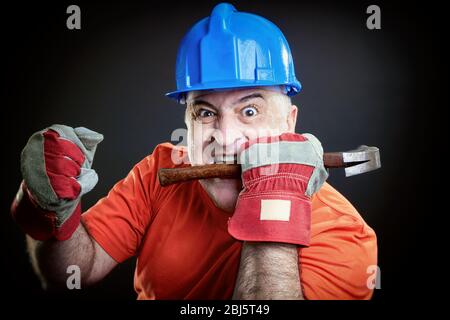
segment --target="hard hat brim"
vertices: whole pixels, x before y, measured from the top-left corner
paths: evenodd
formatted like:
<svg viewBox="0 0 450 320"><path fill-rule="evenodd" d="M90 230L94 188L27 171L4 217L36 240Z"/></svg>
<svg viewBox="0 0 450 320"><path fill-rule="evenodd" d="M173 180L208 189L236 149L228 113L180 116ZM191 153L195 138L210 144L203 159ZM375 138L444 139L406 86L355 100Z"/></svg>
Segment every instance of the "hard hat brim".
<svg viewBox="0 0 450 320"><path fill-rule="evenodd" d="M221 83L206 85L201 85L193 86L187 89L183 90L179 90L167 93L164 95L170 98L175 99L182 104L183 97L189 92L194 91L205 91L209 90L214 91L221 91L234 89L249 88L253 87L276 86L286 86L286 93L288 96L292 96L298 93L302 88L301 84L297 81L293 83L274 83L270 81L265 82L261 81L257 83L252 82L247 84L245 83L241 83L237 84L233 81L232 83Z"/></svg>

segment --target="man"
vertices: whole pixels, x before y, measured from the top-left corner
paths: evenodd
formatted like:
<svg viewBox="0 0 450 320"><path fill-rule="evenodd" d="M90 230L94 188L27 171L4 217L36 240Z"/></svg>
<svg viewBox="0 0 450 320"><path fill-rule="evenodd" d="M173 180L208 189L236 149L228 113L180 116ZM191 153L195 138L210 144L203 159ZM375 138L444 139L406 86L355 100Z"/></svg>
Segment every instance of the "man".
<svg viewBox="0 0 450 320"><path fill-rule="evenodd" d="M167 95L186 104L185 120L188 131L187 148L164 143L157 146L153 152L136 165L126 177L117 183L105 198L81 215L81 197L95 186L98 177L91 167L97 144L103 139L102 135L87 129L55 125L33 134L22 152L21 167L24 180L12 205L13 217L26 233L29 250L36 270L47 286L65 285L67 265L80 266L82 283L88 285L100 281L118 264L136 255L135 288L139 299L367 299L373 294L367 283L369 266L376 265L376 235L348 201L326 182L327 174L323 166L323 151L319 141L311 134L295 134L297 108L289 98L302 88L295 75L291 54L286 39L277 27L262 17L237 11L233 6L224 3L216 6L211 15L194 25L182 41L177 57L177 90ZM163 187L158 182L157 173L160 168L172 168L219 162L241 163L242 179L207 179Z"/></svg>

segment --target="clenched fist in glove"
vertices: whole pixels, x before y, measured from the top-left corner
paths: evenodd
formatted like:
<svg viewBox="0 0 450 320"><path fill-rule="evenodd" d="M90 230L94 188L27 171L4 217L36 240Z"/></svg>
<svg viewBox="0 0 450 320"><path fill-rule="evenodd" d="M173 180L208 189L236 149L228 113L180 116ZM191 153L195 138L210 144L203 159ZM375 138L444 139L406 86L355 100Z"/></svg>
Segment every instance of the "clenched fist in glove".
<svg viewBox="0 0 450 320"><path fill-rule="evenodd" d="M308 246L310 242L311 204L311 196L318 191L328 176L323 163L323 150L319 141L312 134L303 134L285 133L279 136L250 140L241 146L239 157L242 168L242 179L244 188L239 195L234 214L229 220L228 229L229 233L237 239L247 241L270 242L280 242Z"/></svg>
<svg viewBox="0 0 450 320"><path fill-rule="evenodd" d="M79 225L81 213L81 196L93 189L98 180L97 173L91 168L97 145L103 140L103 135L82 127L74 128L62 125L54 125L32 135L21 154L21 168L23 179L21 186L12 206L12 213L15 220L24 231L36 240L46 240L52 238L59 240L65 240L69 238Z"/></svg>

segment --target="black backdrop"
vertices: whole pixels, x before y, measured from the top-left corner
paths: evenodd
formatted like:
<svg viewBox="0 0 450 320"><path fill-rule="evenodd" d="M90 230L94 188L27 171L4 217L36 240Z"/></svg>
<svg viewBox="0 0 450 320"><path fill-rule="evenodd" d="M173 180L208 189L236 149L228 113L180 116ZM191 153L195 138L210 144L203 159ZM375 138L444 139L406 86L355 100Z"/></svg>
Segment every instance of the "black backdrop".
<svg viewBox="0 0 450 320"><path fill-rule="evenodd" d="M84 208L91 206L99 199L141 159L151 152L156 144L169 140L173 129L183 127L183 107L164 97L164 93L174 89L174 65L178 43L193 23L208 15L216 2L122 2L62 1L55 3L41 1L33 4L2 4L3 79L3 169L7 179L3 181L1 227L3 247L2 264L9 296L55 297L44 293L31 269L25 250L24 237L8 215L9 207L21 180L19 166L20 151L32 133L54 123L88 127L104 134L105 140L99 146L94 165L101 179L95 189L83 199ZM424 163L419 158L424 154L429 112L435 103L432 92L436 87L436 31L442 23L436 16L442 9L435 5L394 4L374 2L381 7L381 30L367 30L366 25L366 8L371 2L329 2L325 1L291 2L279 1L232 1L238 10L259 14L271 20L282 29L291 46L298 77L304 88L293 100L300 108L297 132L310 132L318 136L327 151L345 150L364 144L379 146L381 152L382 170L346 179L343 172L333 171L329 181L353 203L378 236L381 289L376 291L373 299L395 298L413 288L414 270L419 270L424 262L416 256L423 248L421 214L425 209L425 197L423 193ZM130 260L117 268L100 284L92 288L60 294L56 297L75 297L89 299L110 298L136 299L133 289L134 260ZM66 7L73 3L81 6L81 30L67 30L66 25ZM411 149L419 156L411 159Z"/></svg>

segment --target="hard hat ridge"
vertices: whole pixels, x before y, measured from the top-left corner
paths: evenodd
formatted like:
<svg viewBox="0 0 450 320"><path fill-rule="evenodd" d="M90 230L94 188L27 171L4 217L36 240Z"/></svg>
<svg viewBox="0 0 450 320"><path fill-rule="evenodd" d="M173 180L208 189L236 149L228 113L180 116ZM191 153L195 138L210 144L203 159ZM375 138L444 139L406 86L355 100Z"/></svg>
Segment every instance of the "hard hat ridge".
<svg viewBox="0 0 450 320"><path fill-rule="evenodd" d="M198 22L190 29L181 42L178 52L176 67L176 76L177 90L166 95L181 101L185 93L196 90L221 90L235 88L261 86L285 86L287 95L294 95L300 91L301 86L295 75L293 60L289 46L283 34L277 26L261 16L237 11L230 3L220 3L212 11L211 16L203 19Z"/></svg>

